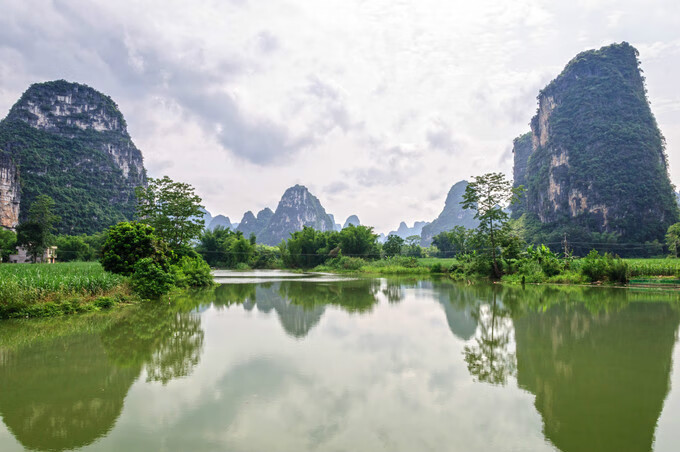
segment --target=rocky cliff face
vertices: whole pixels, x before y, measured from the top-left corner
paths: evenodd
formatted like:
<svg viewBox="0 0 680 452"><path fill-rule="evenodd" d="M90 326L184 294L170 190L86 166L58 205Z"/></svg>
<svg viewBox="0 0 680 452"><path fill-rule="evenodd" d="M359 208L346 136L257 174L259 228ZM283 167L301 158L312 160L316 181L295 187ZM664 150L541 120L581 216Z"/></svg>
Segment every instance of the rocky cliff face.
<svg viewBox="0 0 680 452"><path fill-rule="evenodd" d="M585 233L612 233L629 242L643 242L662 238L667 227L678 220L679 215L668 173L663 139L647 101L643 78L640 71L637 50L625 42L578 54L566 67L563 72L540 93L538 112L531 122L532 151L526 165L525 177L527 210L537 218L547 231L555 231L559 226L579 227ZM525 152L523 147L515 156L515 165L521 178L523 172Z"/></svg>
<svg viewBox="0 0 680 452"><path fill-rule="evenodd" d="M62 80L32 85L12 108L7 116L0 124L0 147L10 154L20 169L23 189L20 217L24 219L34 198L42 193L51 196L56 202L57 213L63 218L58 229L65 233L93 233L115 223L132 217L134 210L134 187L146 184L146 174L141 153L130 139L123 116L111 98L87 86Z"/></svg>
<svg viewBox="0 0 680 452"><path fill-rule="evenodd" d="M433 237L441 232L450 230L455 226L463 226L467 228L477 228L478 222L474 217L475 213L473 210L463 209L461 203L463 199L463 195L468 184L468 181L460 181L452 186L448 194L443 211L440 214L433 222L423 227L421 237L421 244L424 246L430 246Z"/></svg>
<svg viewBox="0 0 680 452"><path fill-rule="evenodd" d="M0 152L0 227L12 230L16 228L19 220L20 200L20 190L19 173L17 168L12 159L7 155Z"/></svg>
<svg viewBox="0 0 680 452"><path fill-rule="evenodd" d="M280 201L276 210L263 231L257 236L258 242L270 245L275 245L290 237L290 233L301 230L305 225L321 231L334 231L334 223L316 197L310 193L306 187L299 185L295 186L287 189Z"/></svg>

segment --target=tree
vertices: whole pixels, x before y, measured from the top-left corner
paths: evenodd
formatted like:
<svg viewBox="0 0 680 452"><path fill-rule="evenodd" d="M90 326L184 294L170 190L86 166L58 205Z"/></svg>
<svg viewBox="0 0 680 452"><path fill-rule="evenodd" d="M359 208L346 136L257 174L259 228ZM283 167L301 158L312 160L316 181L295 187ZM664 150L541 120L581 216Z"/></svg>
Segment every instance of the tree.
<svg viewBox="0 0 680 452"><path fill-rule="evenodd" d="M476 234L474 229L469 229L459 225L449 231L445 231L433 237L432 243L439 251L439 257L454 257L459 254L463 254L471 252L475 247Z"/></svg>
<svg viewBox="0 0 680 452"><path fill-rule="evenodd" d="M54 239L52 233L54 229L54 224L60 221L60 217L53 213L55 203L53 199L46 195L39 195L31 205L28 216L28 221L21 223L17 228L17 245L25 247L33 263L43 256L47 248L53 243Z"/></svg>
<svg viewBox="0 0 680 452"><path fill-rule="evenodd" d="M386 257L390 257L402 254L400 253L405 240L401 237L393 234L390 234L387 239L383 246L383 250Z"/></svg>
<svg viewBox="0 0 680 452"><path fill-rule="evenodd" d="M228 228L218 227L211 231L207 230L201 235L200 240L196 250L205 260L210 266L217 267L233 267L240 263L248 263L250 259L254 256L256 248L252 240L245 239L241 231L232 231Z"/></svg>
<svg viewBox="0 0 680 452"><path fill-rule="evenodd" d="M377 241L378 235L373 233L373 228L361 225L357 226L351 224L339 231L339 245L343 255L347 256L362 257L370 257L377 254Z"/></svg>
<svg viewBox="0 0 680 452"><path fill-rule="evenodd" d="M107 238L102 248L100 262L106 271L128 275L133 274L135 263L144 258L149 258L167 272L169 266L168 259L169 251L166 244L155 235L153 227L143 223L135 222L122 222L109 228L107 232Z"/></svg>
<svg viewBox="0 0 680 452"><path fill-rule="evenodd" d="M12 231L0 228L0 263L8 260L10 254L16 253L16 244L17 240L16 233L12 232Z"/></svg>
<svg viewBox="0 0 680 452"><path fill-rule="evenodd" d="M665 236L666 244L669 250L676 258L680 256L680 222L670 225Z"/></svg>
<svg viewBox="0 0 680 452"><path fill-rule="evenodd" d="M407 255L411 257L415 257L419 258L422 257L422 248L420 245L421 237L418 235L410 235L405 240L407 247Z"/></svg>
<svg viewBox="0 0 680 452"><path fill-rule="evenodd" d="M509 205L517 202L523 190L522 186L513 188L511 182L507 180L502 173L488 173L481 176L474 176L474 181L468 184L463 195L463 199L461 203L465 209L471 209L476 211L475 216L480 222L477 228L479 234L487 239L492 261L493 276L497 278L501 276L501 271L498 264L497 248L503 240L503 236L509 232L507 225L509 215L504 209Z"/></svg>
<svg viewBox="0 0 680 452"><path fill-rule="evenodd" d="M136 191L137 201L137 208L136 212L140 222L146 223L154 228L155 234L166 242L174 250L178 251L184 248L188 248L191 241L197 238L203 230L204 224L201 198L194 193L194 188L188 184L172 181L167 175L160 179L150 178L147 187L137 187Z"/></svg>

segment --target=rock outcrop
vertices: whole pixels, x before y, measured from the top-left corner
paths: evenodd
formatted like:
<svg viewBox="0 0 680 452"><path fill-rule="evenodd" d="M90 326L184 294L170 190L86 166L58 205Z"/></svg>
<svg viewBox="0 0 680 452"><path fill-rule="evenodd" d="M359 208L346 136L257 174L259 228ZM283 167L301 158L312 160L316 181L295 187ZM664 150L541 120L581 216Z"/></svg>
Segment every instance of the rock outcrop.
<svg viewBox="0 0 680 452"><path fill-rule="evenodd" d="M305 225L321 231L334 231L334 223L316 197L310 193L306 187L300 185L296 185L286 190L278 205L276 210L266 226L257 237L259 243L275 245L290 237L291 233L301 230Z"/></svg>
<svg viewBox="0 0 680 452"><path fill-rule="evenodd" d="M60 80L32 85L20 98L0 125L0 146L13 160L20 170L22 185L20 219L25 219L31 203L39 195L48 195L56 201L56 213L62 217L58 227L60 232L73 234L98 232L119 221L132 218L135 205L134 188L146 185L146 174L141 153L131 140L123 116L111 98L85 85Z"/></svg>
<svg viewBox="0 0 680 452"><path fill-rule="evenodd" d="M0 227L7 229L14 230L19 222L19 215L21 196L20 189L19 172L13 160L7 155L0 151Z"/></svg>
<svg viewBox="0 0 680 452"><path fill-rule="evenodd" d="M436 219L429 224L423 227L421 235L421 244L424 246L430 246L433 237L441 232L452 230L454 226L462 226L468 228L477 228L478 222L474 217L475 213L473 210L463 209L461 203L463 199L463 195L469 182L462 180L453 185L448 194L445 203L444 209Z"/></svg>
<svg viewBox="0 0 680 452"><path fill-rule="evenodd" d="M563 72L540 92L537 115L531 120L532 151L525 164L524 148L515 150L515 169L526 183L526 209L542 226L548 240L551 234L569 231L573 235L599 233L615 234L621 242L641 243L657 239L662 240L667 227L679 220L679 212L668 174L664 140L648 103L637 50L625 42L581 53L568 63Z"/></svg>

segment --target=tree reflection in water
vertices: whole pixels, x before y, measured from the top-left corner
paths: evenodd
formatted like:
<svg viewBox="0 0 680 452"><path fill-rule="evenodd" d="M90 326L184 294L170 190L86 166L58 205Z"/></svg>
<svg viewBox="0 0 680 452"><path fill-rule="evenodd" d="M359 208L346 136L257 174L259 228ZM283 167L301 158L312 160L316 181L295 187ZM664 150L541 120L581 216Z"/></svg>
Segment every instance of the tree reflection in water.
<svg viewBox="0 0 680 452"><path fill-rule="evenodd" d="M125 397L131 385L139 376L142 369L146 369L147 381L158 381L166 384L172 379L188 376L198 363L203 348L203 334L199 317L188 312L177 311L177 306L145 304L127 309L121 313L113 313L102 316L85 316L72 319L57 319L68 328L49 329L44 335L37 335L27 342L20 338L2 337L9 343L15 342L20 345L2 351L0 363L0 415L10 431L25 448L37 450L66 450L87 446L110 431L121 413ZM40 325L41 321L35 320L33 326Z"/></svg>
<svg viewBox="0 0 680 452"><path fill-rule="evenodd" d="M477 381L498 385L503 385L507 384L508 377L516 375L516 356L511 346L513 327L510 310L497 300L497 294L494 290L491 304L481 304L473 314L479 324L479 333L475 339L475 345L464 346L464 358L470 373Z"/></svg>

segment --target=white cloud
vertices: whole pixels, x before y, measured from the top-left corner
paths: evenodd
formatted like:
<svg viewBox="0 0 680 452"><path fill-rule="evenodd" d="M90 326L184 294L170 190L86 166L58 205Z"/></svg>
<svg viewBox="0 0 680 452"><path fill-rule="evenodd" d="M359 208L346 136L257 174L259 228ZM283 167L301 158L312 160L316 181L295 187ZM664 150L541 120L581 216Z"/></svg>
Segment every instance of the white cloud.
<svg viewBox="0 0 680 452"><path fill-rule="evenodd" d="M328 211L343 219L353 213L382 232L394 229L399 222L433 218L440 212L448 188L457 181L489 170L512 172L507 150L514 137L527 131L539 91L577 52L626 39L640 50L653 108L668 142L672 179L680 182L680 116L676 86L679 73L677 31L680 21L675 3L669 0L647 1L549 2L538 0L457 2L453 1L335 0L308 2L301 0L275 0L109 2L79 0L43 2L28 0L7 2L0 17L0 115L8 110L30 83L61 78L86 83L114 97L126 117L132 137L143 152L152 177L166 174L194 185L212 212L239 219L244 211L273 207L287 187L299 182L315 190Z"/></svg>

